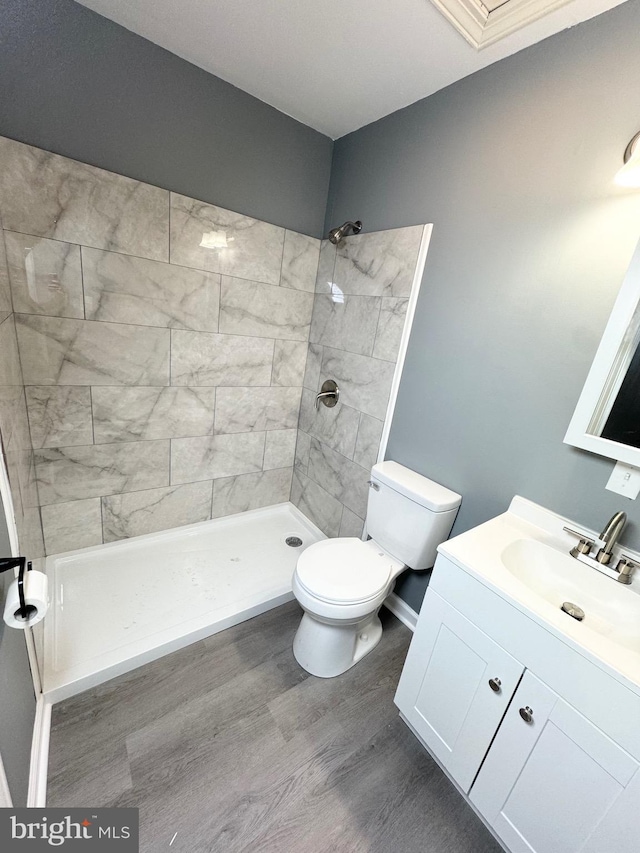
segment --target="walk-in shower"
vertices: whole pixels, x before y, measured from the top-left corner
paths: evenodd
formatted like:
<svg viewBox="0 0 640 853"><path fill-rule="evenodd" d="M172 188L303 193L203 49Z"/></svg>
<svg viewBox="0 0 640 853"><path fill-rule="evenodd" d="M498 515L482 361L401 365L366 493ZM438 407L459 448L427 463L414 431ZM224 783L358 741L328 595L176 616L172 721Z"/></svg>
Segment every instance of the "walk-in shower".
<svg viewBox="0 0 640 853"><path fill-rule="evenodd" d="M52 593L51 609L45 621L43 681L48 700L56 702L208 636L253 617L293 599L291 579L300 552L325 537L296 507L288 503L63 554L48 556L46 566Z"/></svg>
<svg viewBox="0 0 640 853"><path fill-rule="evenodd" d="M431 229L421 225L363 234L361 221L346 221L324 241L0 137L0 172L4 179L1 216L0 279L10 282L15 312L0 322L0 420L17 529L16 548L48 575L52 606L33 632L37 665L48 701L57 701L291 599L295 561L304 548L323 537L361 536L371 467L384 453ZM329 377L341 388L333 408L313 405ZM202 240L210 232L225 232L226 248Z"/></svg>

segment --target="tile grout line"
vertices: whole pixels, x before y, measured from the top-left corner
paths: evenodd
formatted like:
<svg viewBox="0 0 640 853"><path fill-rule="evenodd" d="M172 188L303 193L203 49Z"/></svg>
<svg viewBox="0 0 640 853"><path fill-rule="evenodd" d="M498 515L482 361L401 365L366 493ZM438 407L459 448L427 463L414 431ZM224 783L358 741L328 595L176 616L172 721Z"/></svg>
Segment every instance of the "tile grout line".
<svg viewBox="0 0 640 853"><path fill-rule="evenodd" d="M204 329L195 329L170 326L162 326L102 319L98 320L49 314L24 312L13 312L17 318L28 317L83 323L99 324L105 326L125 326L141 330L152 329L163 331L213 336L217 335L228 338L236 338L271 341L286 341L294 343L308 343L307 338L295 337L277 337L266 335L257 335L228 332L212 331Z"/></svg>
<svg viewBox="0 0 640 853"><path fill-rule="evenodd" d="M284 258L286 241L287 229L283 229L283 242L281 256L280 267L279 286L282 287L282 282L284 262Z"/></svg>
<svg viewBox="0 0 640 853"><path fill-rule="evenodd" d="M101 528L101 540L102 540L101 544L105 544L105 532L104 513L104 509L103 505L105 496L99 496L100 506Z"/></svg>
<svg viewBox="0 0 640 853"><path fill-rule="evenodd" d="M84 278L84 267L83 250L83 246L79 245L80 265L81 287L82 292L83 306L83 319L87 320L86 305L85 285Z"/></svg>

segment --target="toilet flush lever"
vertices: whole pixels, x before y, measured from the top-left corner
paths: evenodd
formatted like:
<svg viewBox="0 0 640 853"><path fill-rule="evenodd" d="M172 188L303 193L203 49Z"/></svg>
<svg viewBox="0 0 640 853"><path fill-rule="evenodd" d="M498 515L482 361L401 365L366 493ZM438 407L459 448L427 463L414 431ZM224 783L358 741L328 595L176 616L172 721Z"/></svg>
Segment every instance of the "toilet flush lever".
<svg viewBox="0 0 640 853"><path fill-rule="evenodd" d="M378 483L372 480L368 480L367 482L370 488L376 491L380 491L380 487Z"/></svg>

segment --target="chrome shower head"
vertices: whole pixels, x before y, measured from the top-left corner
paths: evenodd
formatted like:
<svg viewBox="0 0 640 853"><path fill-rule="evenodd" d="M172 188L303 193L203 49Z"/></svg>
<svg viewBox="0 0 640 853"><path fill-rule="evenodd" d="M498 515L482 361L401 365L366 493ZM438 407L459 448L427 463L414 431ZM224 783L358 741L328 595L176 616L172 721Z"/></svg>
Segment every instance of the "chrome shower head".
<svg viewBox="0 0 640 853"><path fill-rule="evenodd" d="M348 221L338 228L335 228L330 231L328 237L329 241L335 245L338 245L341 240L350 232L353 234L358 234L362 229L362 222L358 220L354 222Z"/></svg>

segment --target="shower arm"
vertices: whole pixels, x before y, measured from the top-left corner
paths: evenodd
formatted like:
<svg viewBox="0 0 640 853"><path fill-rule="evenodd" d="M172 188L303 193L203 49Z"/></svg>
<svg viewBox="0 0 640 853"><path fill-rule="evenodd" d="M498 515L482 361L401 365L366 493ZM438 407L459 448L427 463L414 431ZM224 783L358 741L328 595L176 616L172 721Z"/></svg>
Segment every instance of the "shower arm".
<svg viewBox="0 0 640 853"><path fill-rule="evenodd" d="M358 234L362 229L362 222L358 220L354 222L350 221L345 221L341 227L332 229L329 233L328 237L329 241L335 245L338 245L343 238L347 235L347 231L351 230L353 234Z"/></svg>

